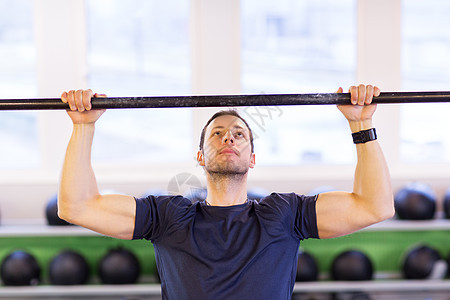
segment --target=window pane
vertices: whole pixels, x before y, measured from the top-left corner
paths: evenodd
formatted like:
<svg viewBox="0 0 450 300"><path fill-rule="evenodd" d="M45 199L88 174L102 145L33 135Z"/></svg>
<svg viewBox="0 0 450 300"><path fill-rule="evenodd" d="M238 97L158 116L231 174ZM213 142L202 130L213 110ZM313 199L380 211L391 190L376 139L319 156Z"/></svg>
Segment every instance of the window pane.
<svg viewBox="0 0 450 300"><path fill-rule="evenodd" d="M88 49L89 85L94 91L106 93L110 96L131 96L174 95L189 94L190 89L189 41L188 32L189 0L183 0L168 2L149 0L120 1L116 0L87 0L89 45ZM150 109L146 110L109 110L99 121L93 156L95 162L134 162L139 163L172 161L184 161L192 158L191 111L187 109Z"/></svg>
<svg viewBox="0 0 450 300"><path fill-rule="evenodd" d="M0 98L9 99L32 97L36 97L37 91L35 68L35 47L33 37L33 1L23 0L0 0ZM38 166L40 161L40 152L37 128L37 113L33 111L1 111L0 116L0 139L2 143L0 150L0 168L4 169L17 168L34 168Z"/></svg>
<svg viewBox="0 0 450 300"><path fill-rule="evenodd" d="M242 84L244 93L295 93L334 92L340 86L346 88L355 83L356 55L356 1L309 0L305 1L285 0L276 1L242 0ZM259 116L253 120L253 127L258 129L261 138L255 140L255 147L261 162L271 164L332 163L351 163L354 159L354 150L346 121L335 107L278 107L270 108L272 115L265 108L256 113L255 108L247 109L248 115L264 113L265 121Z"/></svg>
<svg viewBox="0 0 450 300"><path fill-rule="evenodd" d="M402 4L402 69L403 85L406 90L420 91L433 90L448 90L450 85L450 61L448 57L450 50L450 20L448 16L450 12L450 2L443 0L422 1L418 0L404 0ZM450 162L450 137L448 133L450 129L448 118L450 111L450 104L410 104L401 106L400 141L400 157L406 162Z"/></svg>

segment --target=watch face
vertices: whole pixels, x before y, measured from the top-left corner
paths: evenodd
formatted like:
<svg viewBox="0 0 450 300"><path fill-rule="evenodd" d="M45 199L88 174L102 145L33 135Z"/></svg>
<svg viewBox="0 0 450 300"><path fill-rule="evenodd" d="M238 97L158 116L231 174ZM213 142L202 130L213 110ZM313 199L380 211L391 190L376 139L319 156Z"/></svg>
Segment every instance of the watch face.
<svg viewBox="0 0 450 300"><path fill-rule="evenodd" d="M374 128L370 128L372 129L360 131L352 134L354 143L356 144L361 143L365 143L369 141L375 140L377 139L376 132Z"/></svg>
<svg viewBox="0 0 450 300"><path fill-rule="evenodd" d="M368 140L370 137L370 133L368 131L364 131L361 136L361 138L364 142L364 140Z"/></svg>

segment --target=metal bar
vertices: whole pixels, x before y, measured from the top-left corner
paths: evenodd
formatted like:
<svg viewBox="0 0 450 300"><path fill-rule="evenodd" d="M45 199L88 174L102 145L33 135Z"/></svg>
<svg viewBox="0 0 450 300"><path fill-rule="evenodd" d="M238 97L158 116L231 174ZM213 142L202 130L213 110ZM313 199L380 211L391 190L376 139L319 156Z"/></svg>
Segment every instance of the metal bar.
<svg viewBox="0 0 450 300"><path fill-rule="evenodd" d="M313 105L350 104L350 93L319 93L317 94L269 94L247 95L218 95L196 96L161 96L139 97L127 97L93 98L91 107L99 109L154 108L185 107L223 107L246 106L270 106L293 105ZM374 98L373 103L392 104L419 103L450 102L450 92L446 91L444 92L383 92L379 96ZM45 110L68 109L68 105L64 103L58 98L44 99L46 98L36 99L0 99L0 110Z"/></svg>

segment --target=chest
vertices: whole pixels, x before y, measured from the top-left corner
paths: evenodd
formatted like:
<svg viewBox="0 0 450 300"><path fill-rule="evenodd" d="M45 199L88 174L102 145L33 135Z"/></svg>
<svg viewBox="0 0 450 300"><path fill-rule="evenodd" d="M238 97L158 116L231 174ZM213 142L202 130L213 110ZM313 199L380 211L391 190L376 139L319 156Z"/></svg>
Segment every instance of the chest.
<svg viewBox="0 0 450 300"><path fill-rule="evenodd" d="M230 257L246 260L260 252L263 249L271 249L273 245L277 245L293 243L298 243L291 234L291 230L284 219L279 216L275 216L268 214L263 214L250 210L235 212L221 212L219 213L206 210L198 213L188 222L172 231L164 240L166 246L174 247L210 259L218 259Z"/></svg>

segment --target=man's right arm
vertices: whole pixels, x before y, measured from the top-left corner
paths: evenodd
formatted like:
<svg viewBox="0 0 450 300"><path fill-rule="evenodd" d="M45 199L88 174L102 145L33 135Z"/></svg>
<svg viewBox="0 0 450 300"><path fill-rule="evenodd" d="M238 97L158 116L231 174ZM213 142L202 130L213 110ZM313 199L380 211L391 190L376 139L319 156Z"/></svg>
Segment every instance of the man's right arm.
<svg viewBox="0 0 450 300"><path fill-rule="evenodd" d="M136 203L132 196L116 195L100 195L91 162L91 151L96 121L104 111L90 109L90 99L94 96L91 90L64 92L61 97L63 102L69 103L71 109L68 113L73 123L73 132L66 151L60 182L58 197L58 215L63 219L71 223L85 227L105 235L123 239L131 239L133 235Z"/></svg>

